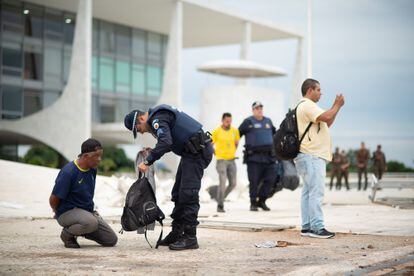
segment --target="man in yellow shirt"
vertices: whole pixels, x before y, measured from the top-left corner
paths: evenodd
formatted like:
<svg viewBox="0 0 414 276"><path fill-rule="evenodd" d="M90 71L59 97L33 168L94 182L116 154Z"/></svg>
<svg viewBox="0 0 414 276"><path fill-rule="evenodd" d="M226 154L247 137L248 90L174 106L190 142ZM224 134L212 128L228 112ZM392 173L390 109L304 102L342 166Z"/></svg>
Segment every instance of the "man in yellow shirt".
<svg viewBox="0 0 414 276"><path fill-rule="evenodd" d="M303 98L296 109L299 137L302 137L308 125L312 123L300 146L300 154L294 159L298 173L302 177L303 183L301 202L302 230L301 235L316 238L330 238L336 234L325 230L322 208L324 192L326 171L326 163L332 161L331 140L329 128L334 122L337 114L344 104L344 98L342 94L337 95L332 107L325 111L316 104L319 100L322 94L320 85L318 81L313 79L307 79L303 82L301 90Z"/></svg>
<svg viewBox="0 0 414 276"><path fill-rule="evenodd" d="M216 160L217 158L216 166L219 176L219 186L217 198L218 205L217 210L219 212L225 212L224 207L224 200L227 196L234 188L236 186L237 178L237 170L235 162L235 155L240 137L238 129L231 126L232 121L232 117L230 113L224 113L222 116L222 124L212 132L212 138L215 150ZM229 184L227 188L225 184L228 178Z"/></svg>

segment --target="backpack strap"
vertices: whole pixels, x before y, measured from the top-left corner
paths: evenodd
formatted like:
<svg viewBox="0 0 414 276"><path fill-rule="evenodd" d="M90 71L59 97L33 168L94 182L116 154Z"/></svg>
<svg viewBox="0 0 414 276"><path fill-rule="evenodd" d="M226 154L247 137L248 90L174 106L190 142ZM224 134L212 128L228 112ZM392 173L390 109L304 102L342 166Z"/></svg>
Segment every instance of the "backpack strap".
<svg viewBox="0 0 414 276"><path fill-rule="evenodd" d="M163 224L162 220L157 221L159 222L162 228L161 227L161 231L157 242L155 247L157 250L162 239L163 233Z"/></svg>
<svg viewBox="0 0 414 276"><path fill-rule="evenodd" d="M153 248L149 241L148 242L147 233L147 226L145 226L145 228L144 235L146 240L150 247L151 248Z"/></svg>
<svg viewBox="0 0 414 276"><path fill-rule="evenodd" d="M299 142L299 146L301 144L306 134L309 130L311 126L311 125L314 123L310 122L305 130L305 131L302 136Z"/></svg>
<svg viewBox="0 0 414 276"><path fill-rule="evenodd" d="M309 130L311 126L314 123L310 122L305 130L305 131L300 139L299 144L299 146L302 142L306 134ZM300 104L304 102L305 102L305 100L301 100L303 101L300 101L297 105L295 109L295 114L297 113L297 109Z"/></svg>

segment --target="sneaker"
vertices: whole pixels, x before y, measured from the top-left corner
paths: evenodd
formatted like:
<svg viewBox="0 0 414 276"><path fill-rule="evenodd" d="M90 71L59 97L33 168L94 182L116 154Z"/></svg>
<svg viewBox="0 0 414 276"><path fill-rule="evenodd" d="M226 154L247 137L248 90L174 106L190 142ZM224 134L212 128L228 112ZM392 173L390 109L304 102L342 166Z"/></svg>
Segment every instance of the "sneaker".
<svg viewBox="0 0 414 276"><path fill-rule="evenodd" d="M300 236L307 237L310 235L311 230L309 229L302 229L300 234L302 235Z"/></svg>
<svg viewBox="0 0 414 276"><path fill-rule="evenodd" d="M61 233L60 237L63 242L65 247L68 248L80 248L80 247L77 241L75 236L71 234L64 228Z"/></svg>
<svg viewBox="0 0 414 276"><path fill-rule="evenodd" d="M323 229L322 229L315 231L310 231L309 236L314 238L318 238L325 239L331 238L335 236L335 233L327 231L324 227Z"/></svg>

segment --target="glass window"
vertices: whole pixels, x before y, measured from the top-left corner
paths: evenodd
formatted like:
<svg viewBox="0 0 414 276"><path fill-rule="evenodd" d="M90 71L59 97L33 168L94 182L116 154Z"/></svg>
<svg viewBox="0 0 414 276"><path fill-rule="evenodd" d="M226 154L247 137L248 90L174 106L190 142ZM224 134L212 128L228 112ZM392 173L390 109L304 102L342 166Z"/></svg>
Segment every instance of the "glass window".
<svg viewBox="0 0 414 276"><path fill-rule="evenodd" d="M129 62L117 60L116 63L116 91L121 92L129 92L130 90L130 64Z"/></svg>
<svg viewBox="0 0 414 276"><path fill-rule="evenodd" d="M99 42L100 50L104 52L110 53L114 52L115 43L114 38L114 36L113 25L109 23L101 21L100 24L100 33L99 37L100 43Z"/></svg>
<svg viewBox="0 0 414 276"><path fill-rule="evenodd" d="M50 47L45 47L44 56L44 64L48 65L44 67L44 71L45 75L45 80L46 82L46 78L50 80L50 79L54 79L60 82L61 78L62 64L62 51L60 48Z"/></svg>
<svg viewBox="0 0 414 276"><path fill-rule="evenodd" d="M98 57L96 56L92 56L92 87L93 89L97 89L98 87Z"/></svg>
<svg viewBox="0 0 414 276"><path fill-rule="evenodd" d="M134 63L132 67L132 92L135 94L144 94L145 90L145 66L141 64L138 64Z"/></svg>
<svg viewBox="0 0 414 276"><path fill-rule="evenodd" d="M99 58L99 85L100 89L110 91L114 91L114 63L113 59L104 57Z"/></svg>
<svg viewBox="0 0 414 276"><path fill-rule="evenodd" d="M42 109L42 101L41 92L37 90L26 89L24 92L24 116L27 116L36 112Z"/></svg>
<svg viewBox="0 0 414 276"><path fill-rule="evenodd" d="M98 97L94 95L93 97L92 95L92 118L93 122L99 122L99 106Z"/></svg>
<svg viewBox="0 0 414 276"><path fill-rule="evenodd" d="M118 99L116 103L116 115L115 120L119 122L122 122L126 114L128 114L130 111L129 104L129 100L127 99Z"/></svg>
<svg viewBox="0 0 414 276"><path fill-rule="evenodd" d="M115 121L115 107L112 105L101 105L100 108L101 122L104 123L111 123Z"/></svg>
<svg viewBox="0 0 414 276"><path fill-rule="evenodd" d="M2 107L3 113L6 111L16 112L21 113L22 107L22 91L21 87L19 87L3 85L2 88Z"/></svg>
<svg viewBox="0 0 414 276"><path fill-rule="evenodd" d="M23 9L25 26L25 35L31 37L39 38L41 39L43 35L43 9L39 7L27 4L26 3Z"/></svg>
<svg viewBox="0 0 414 276"><path fill-rule="evenodd" d="M38 80L42 80L43 78L43 70L42 72L43 67L42 60L43 62L42 56L40 53L32 52L25 52L24 55L24 78L27 79Z"/></svg>
<svg viewBox="0 0 414 276"><path fill-rule="evenodd" d="M58 99L61 93L59 92L61 91L53 91L45 90L43 96L43 108L44 108L51 105L52 104Z"/></svg>
<svg viewBox="0 0 414 276"><path fill-rule="evenodd" d="M73 41L74 34L75 30L75 15L71 13L66 13L65 12L63 21L64 37L64 42L68 44L72 45Z"/></svg>
<svg viewBox="0 0 414 276"><path fill-rule="evenodd" d="M3 43L2 54L3 75L21 76L23 62L22 61L22 52L21 45L17 43Z"/></svg>
<svg viewBox="0 0 414 276"><path fill-rule="evenodd" d="M45 37L49 39L60 40L61 40L63 32L63 16L61 12L57 11L46 10L45 17L45 21L44 25L45 29Z"/></svg>
<svg viewBox="0 0 414 276"><path fill-rule="evenodd" d="M22 24L22 19L23 15L22 8L19 2L14 2L16 3L11 2L13 3L2 3L1 12L3 30L21 34L23 29Z"/></svg>
<svg viewBox="0 0 414 276"><path fill-rule="evenodd" d="M93 19L93 29L92 46L92 51L97 51L100 49L98 48L99 42L98 44L99 40L99 21L95 19Z"/></svg>
<svg viewBox="0 0 414 276"><path fill-rule="evenodd" d="M148 33L148 59L157 63L161 63L162 53L162 37L160 34L152 33Z"/></svg>
<svg viewBox="0 0 414 276"><path fill-rule="evenodd" d="M69 72L70 68L71 56L71 51L65 49L63 55L63 79L64 83L67 83L68 79Z"/></svg>
<svg viewBox="0 0 414 276"><path fill-rule="evenodd" d="M132 48L132 54L134 58L138 58L144 61L146 56L146 32L141 30L134 29L133 31Z"/></svg>
<svg viewBox="0 0 414 276"><path fill-rule="evenodd" d="M130 56L131 52L131 40L130 29L127 27L117 25L115 29L116 37L116 51L117 55Z"/></svg>
<svg viewBox="0 0 414 276"><path fill-rule="evenodd" d="M161 68L152 66L147 66L147 84L148 90L147 94L152 96L156 96L160 94L161 86Z"/></svg>

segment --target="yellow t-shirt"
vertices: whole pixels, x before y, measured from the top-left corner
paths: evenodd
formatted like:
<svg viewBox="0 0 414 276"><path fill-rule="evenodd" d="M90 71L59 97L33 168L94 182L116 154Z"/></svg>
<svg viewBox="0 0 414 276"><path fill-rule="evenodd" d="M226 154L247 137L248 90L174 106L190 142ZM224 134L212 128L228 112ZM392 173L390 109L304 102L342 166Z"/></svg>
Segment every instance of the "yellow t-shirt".
<svg viewBox="0 0 414 276"><path fill-rule="evenodd" d="M230 160L235 158L236 148L235 142L240 140L240 136L239 132L237 128L232 127L231 126L229 130L225 130L220 126L214 130L212 134L212 138L214 145L216 158L219 159Z"/></svg>
<svg viewBox="0 0 414 276"><path fill-rule="evenodd" d="M316 122L316 119L325 111L319 107L316 103L311 100L307 98L302 98L303 103L300 103L297 109L297 118L298 126L299 138L301 138L309 123L311 122L313 123L309 130L306 134L301 144L300 148L300 152L308 154L319 157L328 161L332 161L332 152L331 147L332 143L328 125L324 122Z"/></svg>

